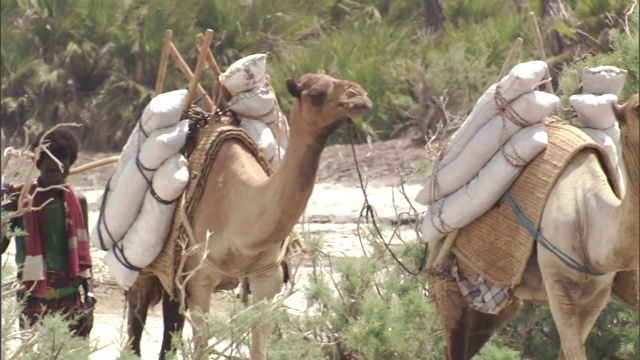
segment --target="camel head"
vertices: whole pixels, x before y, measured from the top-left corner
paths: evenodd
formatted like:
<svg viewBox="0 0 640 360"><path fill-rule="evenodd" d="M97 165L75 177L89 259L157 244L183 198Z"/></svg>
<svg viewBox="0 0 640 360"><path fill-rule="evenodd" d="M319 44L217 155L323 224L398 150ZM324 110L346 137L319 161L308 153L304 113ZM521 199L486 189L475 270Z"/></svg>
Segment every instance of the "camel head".
<svg viewBox="0 0 640 360"><path fill-rule="evenodd" d="M336 79L324 74L305 74L297 81L286 79L287 88L290 94L297 98L293 106L291 115L292 127L301 125L294 122L303 122L305 127L312 133L329 135L352 119L361 117L372 108L372 103L366 92L359 84L349 81Z"/></svg>

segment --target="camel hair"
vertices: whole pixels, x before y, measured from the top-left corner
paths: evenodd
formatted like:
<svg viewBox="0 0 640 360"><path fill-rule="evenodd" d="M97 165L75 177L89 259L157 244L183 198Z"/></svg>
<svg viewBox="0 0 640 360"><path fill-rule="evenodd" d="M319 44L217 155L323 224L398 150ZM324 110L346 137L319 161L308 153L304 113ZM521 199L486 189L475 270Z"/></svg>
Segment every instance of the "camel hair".
<svg viewBox="0 0 640 360"><path fill-rule="evenodd" d="M477 353L495 331L508 323L519 311L523 300L531 300L539 304L548 304L560 337L561 344L559 359L586 360L584 344L598 316L611 299L614 277L622 271L637 270L639 263L639 232L640 118L640 109L638 94L634 94L623 106L613 104L613 111L620 127L622 150L622 165L626 190L624 198L620 199L614 192L594 150L582 151L572 158L553 188L544 209L540 227L542 235L566 254L588 266L593 271L605 273L601 276L595 276L572 270L549 251L538 244L526 267L521 283L514 291L514 299L497 315L482 313L469 307L458 292L447 292L454 295L449 300L461 314L454 328L447 336L446 358L450 360L470 359ZM637 311L637 306L627 305Z"/></svg>
<svg viewBox="0 0 640 360"><path fill-rule="evenodd" d="M232 278L264 268L268 271L247 276L254 302L273 298L281 289L284 274L281 266L272 266L277 260L284 240L291 232L305 208L313 190L321 154L330 135L354 118L359 118L372 108L372 103L364 89L358 83L336 79L324 74L304 74L297 81L286 79L287 91L295 97L290 114L290 139L286 153L278 169L269 177L253 154L238 140L225 140L211 165L200 200L196 206L191 222L195 237L188 245L197 249L186 258L184 272L195 271L185 285L187 297L186 304L193 318L196 358L208 357L203 351L208 339L197 330L204 320L199 314L209 313L211 293ZM133 347L139 353L141 322L143 327L148 306L160 299L158 282L148 275L138 277L144 286L132 286L127 295L131 308L136 310L129 314L129 333L137 325L138 337ZM266 359L267 341L271 324L267 320L251 330L251 360ZM165 293L163 304L165 331L181 330L184 319L177 315L175 304L171 305ZM170 337L164 337L160 359L170 347ZM195 246L204 244L208 235L208 246ZM134 320L137 311L143 316Z"/></svg>

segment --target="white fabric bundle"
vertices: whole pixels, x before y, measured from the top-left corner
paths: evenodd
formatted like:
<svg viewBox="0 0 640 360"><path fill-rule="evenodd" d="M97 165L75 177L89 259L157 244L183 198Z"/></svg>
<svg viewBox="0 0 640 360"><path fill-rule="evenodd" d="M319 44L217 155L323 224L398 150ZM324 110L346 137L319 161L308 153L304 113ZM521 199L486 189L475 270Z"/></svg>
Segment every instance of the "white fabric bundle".
<svg viewBox="0 0 640 360"><path fill-rule="evenodd" d="M508 103L523 94L532 91L540 82L547 71L547 64L543 61L531 61L516 65L511 71L496 84L492 85L480 98L476 103L473 109L461 126L451 138L446 146L446 153L441 161L441 165L446 165L455 160L471 138L476 134L479 129L483 126L492 118L498 114L498 105L495 100L496 89L499 89L500 94Z"/></svg>
<svg viewBox="0 0 640 360"><path fill-rule="evenodd" d="M177 153L185 144L188 131L188 120L183 120L165 128L158 129L152 132L142 145L136 157L130 159L120 176L127 181L122 184L119 180L114 184L109 184L109 193L97 224L93 229L91 242L94 247L104 250L110 249L114 244L120 241L135 219L141 208L145 193L148 188L155 169L168 158Z"/></svg>
<svg viewBox="0 0 640 360"><path fill-rule="evenodd" d="M438 199L452 193L471 180L478 172L495 154L504 143L514 134L522 128L503 115L496 115L477 131L454 160L444 166L434 167L430 174L429 180L415 198L418 203L425 205L430 205ZM537 123L556 109L560 101L557 96L545 92L531 91L520 96L509 104L511 108L527 126Z"/></svg>
<svg viewBox="0 0 640 360"><path fill-rule="evenodd" d="M266 71L266 60L267 56L264 54L254 54L243 58L233 63L224 73L219 76L219 80L230 93L233 96L242 92L249 91L263 83Z"/></svg>
<svg viewBox="0 0 640 360"><path fill-rule="evenodd" d="M583 93L588 93L598 95L611 94L619 96L623 88L626 77L627 71L613 66L598 66L600 67L588 68L584 67L582 72L583 80Z"/></svg>
<svg viewBox="0 0 640 360"><path fill-rule="evenodd" d="M227 88L232 96L228 103L229 108L235 112L240 119L240 127L244 129L265 155L274 169L278 168L288 144L289 129L286 117L281 111L275 94L266 75L266 54L255 54L239 60L232 64L226 72L220 76L220 83Z"/></svg>
<svg viewBox="0 0 640 360"><path fill-rule="evenodd" d="M119 285L128 288L132 285L138 275L138 271L132 269L130 265L139 268L143 268L151 263L158 255L162 249L170 228L172 219L177 203L176 199L181 195L189 180L188 162L181 154L176 154L162 163L153 176L151 189L147 190L141 210L135 221L128 230L122 240L108 251L103 260L108 267L112 275ZM158 197L168 203L162 203L152 195L152 189Z"/></svg>
<svg viewBox="0 0 640 360"><path fill-rule="evenodd" d="M150 133L158 129L167 127L176 124L180 119L186 100L187 90L177 90L172 92L163 93L153 98L145 108L137 124L132 131L120 155L116 170L110 181L109 185L111 190L115 187L122 173L130 160L140 151L140 147ZM145 130L142 132L141 126Z"/></svg>
<svg viewBox="0 0 640 360"><path fill-rule="evenodd" d="M616 124L616 119L613 110L613 105L618 103L618 97L613 94L594 95L592 94L579 94L577 95L572 95L569 99L570 103L575 109L577 113L577 121L576 125L579 127L587 127L597 129L606 129Z"/></svg>
<svg viewBox="0 0 640 360"><path fill-rule="evenodd" d="M472 181L452 194L440 199L429 207L421 226L422 236L425 241L432 241L440 239L448 232L465 226L487 211L504 193L512 184L524 168L526 164L536 157L547 145L548 137L541 122L520 130L506 143L502 150L495 154Z"/></svg>
<svg viewBox="0 0 640 360"><path fill-rule="evenodd" d="M583 69L583 93L571 96L569 100L577 114L576 126L580 128L596 142L604 147L615 170L616 176L623 197L625 193L624 179L620 165L621 151L620 131L612 108L618 101L618 96L624 85L627 71L611 66L599 66L601 67Z"/></svg>
<svg viewBox="0 0 640 360"><path fill-rule="evenodd" d="M266 124L260 121L241 118L240 125L255 142L266 158L274 169L278 168L282 157L284 154L284 149L278 146L273 134Z"/></svg>
<svg viewBox="0 0 640 360"><path fill-rule="evenodd" d="M166 159L179 152L181 148L185 145L189 127L189 120L182 120L175 124L162 129L158 129L152 132L147 140L143 143L138 156L141 164L147 169L156 170Z"/></svg>

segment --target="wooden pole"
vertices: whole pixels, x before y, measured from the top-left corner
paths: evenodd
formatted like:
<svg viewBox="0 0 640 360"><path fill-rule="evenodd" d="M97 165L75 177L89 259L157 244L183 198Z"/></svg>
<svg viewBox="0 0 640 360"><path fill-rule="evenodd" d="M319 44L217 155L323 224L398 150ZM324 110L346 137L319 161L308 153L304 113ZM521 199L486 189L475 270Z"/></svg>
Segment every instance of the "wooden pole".
<svg viewBox="0 0 640 360"><path fill-rule="evenodd" d="M182 57L173 43L170 43L170 50L171 55L174 59L179 68L187 78L191 82L195 76ZM203 100L208 108L213 108L213 102L206 92L199 83L197 83L196 90L199 95L204 95Z"/></svg>
<svg viewBox="0 0 640 360"><path fill-rule="evenodd" d="M216 81L221 74L221 71L209 47L203 48L203 44L205 40L205 36L200 33L196 35L199 51L206 51L206 60L210 68L213 72L216 79Z"/></svg>
<svg viewBox="0 0 640 360"><path fill-rule="evenodd" d="M187 96L184 111L187 111L190 107L194 97L195 97L195 91L197 86L200 86L199 82L203 72L206 61L208 51L201 51L199 55L193 79L192 79ZM213 38L213 30L207 28L204 41L202 45L204 48L209 49ZM208 103L209 109L213 109L213 103L211 103L209 107Z"/></svg>
<svg viewBox="0 0 640 360"><path fill-rule="evenodd" d="M107 158L98 160L85 164L75 167L70 169L69 174L74 174L78 173L98 167L110 164L118 161L119 157L119 155L115 155Z"/></svg>
<svg viewBox="0 0 640 360"><path fill-rule="evenodd" d="M166 76L167 67L171 49L172 37L172 30L168 29L165 32L164 43L161 55L159 68L157 77L156 82L154 94L155 96L159 95L162 91Z"/></svg>
<svg viewBox="0 0 640 360"><path fill-rule="evenodd" d="M502 78L511 67L511 64L513 60L517 55L523 43L523 39L519 37L518 37L515 42L510 51L501 69L498 78L499 82Z"/></svg>
<svg viewBox="0 0 640 360"><path fill-rule="evenodd" d="M529 12L529 16L533 29L535 37L536 42L535 42L539 57L541 61L547 62L542 39L536 16L533 12ZM546 91L553 94L553 89L551 83L547 81L545 84ZM550 73L547 67L547 78L551 78Z"/></svg>
<svg viewBox="0 0 640 360"><path fill-rule="evenodd" d="M203 48L204 36L203 34L197 34L196 38L198 43L199 49L202 52L204 48L207 54L206 59L210 69L211 69L214 74L216 80L219 84L222 97L223 100L228 101L231 99L231 95L227 89L223 85L219 83L219 77L222 73L222 72L209 47Z"/></svg>

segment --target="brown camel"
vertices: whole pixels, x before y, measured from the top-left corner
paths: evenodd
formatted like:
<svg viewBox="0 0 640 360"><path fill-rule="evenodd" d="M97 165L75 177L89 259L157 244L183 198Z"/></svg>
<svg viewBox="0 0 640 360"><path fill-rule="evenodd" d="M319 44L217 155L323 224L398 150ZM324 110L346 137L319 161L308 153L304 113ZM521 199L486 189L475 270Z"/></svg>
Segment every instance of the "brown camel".
<svg viewBox="0 0 640 360"><path fill-rule="evenodd" d="M353 82L335 79L325 74L305 74L297 82L289 79L285 82L289 93L295 97L290 116L290 139L286 154L279 168L269 177L255 157L243 144L235 140L225 141L213 162L191 222L195 237L194 245L203 244L209 235L208 248L201 247L185 260L185 272L198 269L185 285L187 295L186 304L197 326L204 321L193 310L209 311L211 293L230 278L247 276L254 302L272 298L280 291L283 280L283 270L276 262L284 240L290 233L306 206L314 186L321 153L330 135L353 118L362 117L373 105L362 86ZM159 301L161 288L154 279L140 276L141 283L133 286L127 295L130 303L142 314L151 303ZM251 359L265 359L270 321L251 330ZM165 295L165 331L182 328L175 302L170 302ZM196 331L195 336L197 358L207 356L201 352L207 340ZM161 358L170 345L170 340L164 339ZM206 260L200 263L206 250ZM135 322L130 314L129 323ZM256 273L257 269L268 269Z"/></svg>
<svg viewBox="0 0 640 360"><path fill-rule="evenodd" d="M601 276L593 276L570 269L553 254L538 243L528 263L520 285L514 290L514 299L497 315L483 314L469 307L460 294L456 282L436 281L436 292L447 295L448 311L453 311L459 315L453 326L449 325L446 336L447 344L445 352L449 360L471 359L478 352L494 331L502 327L519 312L522 300L528 299L540 303L548 303L561 340L560 359L586 359L584 343L597 318L612 296L614 277L639 268L639 230L640 120L640 109L638 94L634 94L623 106L615 105L613 110L620 126L622 149L622 166L625 177L626 193L623 199L619 199L613 191L594 151L582 151L572 158L556 183L545 206L540 228L542 235L563 252L595 271L607 273ZM637 311L637 300L626 303L629 307Z"/></svg>

